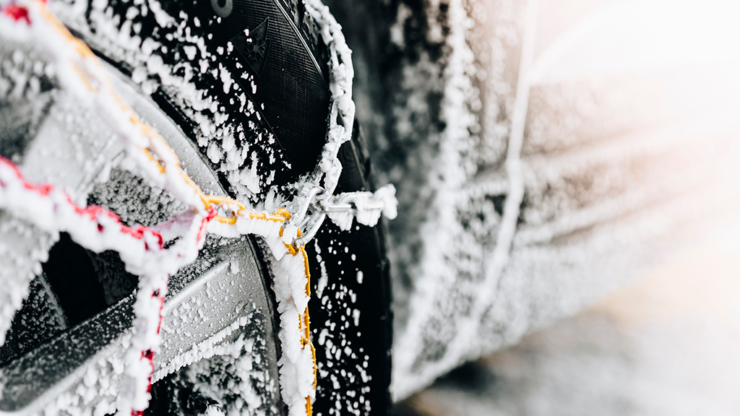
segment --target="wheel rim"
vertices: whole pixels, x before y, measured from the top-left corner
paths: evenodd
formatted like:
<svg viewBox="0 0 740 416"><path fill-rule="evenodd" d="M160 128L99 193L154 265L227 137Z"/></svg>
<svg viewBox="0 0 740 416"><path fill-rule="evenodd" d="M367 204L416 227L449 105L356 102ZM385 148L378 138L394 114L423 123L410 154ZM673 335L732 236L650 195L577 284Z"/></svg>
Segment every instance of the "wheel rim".
<svg viewBox="0 0 740 416"><path fill-rule="evenodd" d="M253 240L246 237L227 239L210 236L197 261L170 278L170 290L164 308L162 344L154 360L155 368L153 383L184 367L220 354L250 354L251 369L241 375L250 379L244 381L260 399L257 406L269 414L279 410L276 328L273 319L273 307ZM52 408L94 409L106 413L115 411L115 400L123 374L122 363L131 331L134 297L133 292L103 311L0 366L0 379L3 393L0 397L0 413L29 414ZM19 164L24 171L37 173L33 180L62 182L75 199L84 198L92 188L93 179L111 169L110 160L121 162L122 147L113 145L96 150L93 138L107 129L92 122L94 134L82 135L77 147L89 145L100 154L93 164L71 158L64 160L56 157L70 145L55 138L72 136L74 126L58 123L65 115L91 122L91 116L78 106L70 106L63 91L53 91L56 99L35 136L28 139ZM193 145L167 116L113 67L109 67L118 91L137 113L160 132L177 154L190 175L201 188L215 194L226 195L216 177ZM152 212L144 209L130 216L129 220L143 223L151 220ZM242 400L241 406L254 406L256 402ZM225 408L230 403L219 403L220 398L209 397Z"/></svg>

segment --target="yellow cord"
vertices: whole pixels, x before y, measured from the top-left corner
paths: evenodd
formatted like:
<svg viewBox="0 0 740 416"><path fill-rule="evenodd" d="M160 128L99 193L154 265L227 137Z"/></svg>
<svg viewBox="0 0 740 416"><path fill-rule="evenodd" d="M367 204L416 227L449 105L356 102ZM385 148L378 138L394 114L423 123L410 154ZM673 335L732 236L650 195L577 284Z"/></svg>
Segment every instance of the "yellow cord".
<svg viewBox="0 0 740 416"><path fill-rule="evenodd" d="M98 79L100 85L91 82L86 73L77 63L72 62L72 67L87 89L92 92L104 89L117 104L124 113L129 115L130 122L139 129L143 136L150 140L150 146L139 148L150 162L155 165L160 174L166 174L169 169L174 169L199 198L203 209L209 209L211 205L215 205L224 210L231 210L231 216L216 215L213 220L230 225L236 224L238 217L285 223L291 216L287 209L281 208L271 214L251 211L238 201L227 197L204 194L195 182L181 169L179 159L163 138L155 129L141 121L137 114L116 93L110 78ZM104 68L99 62L97 57L85 43L73 36L65 26L52 14L45 8L45 2L34 0L43 19L59 34L61 38L69 42L85 63L93 65L102 72ZM302 331L301 344L304 349L307 345L312 352L314 378L313 387L316 388L317 380L316 351L310 340L310 322L308 306L299 320L299 327ZM310 297L310 268L307 254L303 245L296 249L292 244L284 244L292 256L296 256L299 251L303 258L305 267L306 287L306 295ZM167 153L167 159L174 162L169 164L165 163L150 149L154 147ZM311 397L306 396L306 411L308 415L312 415ZM282 238L283 229L279 231ZM298 236L302 235L298 229Z"/></svg>

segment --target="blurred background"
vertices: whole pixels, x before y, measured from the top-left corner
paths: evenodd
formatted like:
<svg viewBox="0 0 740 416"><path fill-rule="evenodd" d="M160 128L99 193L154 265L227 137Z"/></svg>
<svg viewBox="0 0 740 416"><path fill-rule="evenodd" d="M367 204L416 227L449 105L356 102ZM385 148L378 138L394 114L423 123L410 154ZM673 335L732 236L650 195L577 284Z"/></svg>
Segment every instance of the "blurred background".
<svg viewBox="0 0 740 416"><path fill-rule="evenodd" d="M396 415L446 415L739 414L740 242L740 24L740 2L729 0L398 0L341 2L327 1L343 27L353 54L357 110L380 183L395 183L399 193L399 219L389 223L395 317L393 393Z"/></svg>
<svg viewBox="0 0 740 416"><path fill-rule="evenodd" d="M577 315L526 337L517 345L461 366L438 380L430 387L397 404L392 414L396 416L476 415L740 415L740 357L737 352L740 340L740 223L736 222L709 242L683 256L681 260L648 274L637 282L615 291Z"/></svg>

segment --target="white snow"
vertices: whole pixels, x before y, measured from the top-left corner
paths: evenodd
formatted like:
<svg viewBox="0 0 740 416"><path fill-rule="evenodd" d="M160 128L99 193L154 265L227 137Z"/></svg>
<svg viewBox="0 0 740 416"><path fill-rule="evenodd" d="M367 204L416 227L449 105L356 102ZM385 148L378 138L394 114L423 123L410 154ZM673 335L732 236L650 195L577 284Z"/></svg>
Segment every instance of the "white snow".
<svg viewBox="0 0 740 416"><path fill-rule="evenodd" d="M397 215L397 201L395 197L395 187L389 184L382 187L373 193L369 192L360 192L342 193L330 198L326 203L329 207L338 204L352 204L353 208L343 212L333 212L329 211L327 215L339 228L346 231L350 229L354 218L356 217L358 223L371 227L376 225L382 213L387 219L394 219Z"/></svg>
<svg viewBox="0 0 740 416"><path fill-rule="evenodd" d="M167 289L168 276L195 259L203 244L206 230L227 237L252 234L264 237L277 261L273 263L276 278L274 283L281 323L279 334L283 354L279 361L281 392L292 416L306 415L306 400L312 400L315 392L315 360L308 330L308 262L303 247L291 246L298 236L297 224L286 223L283 217L246 210L240 204L225 201L206 203L203 194L181 169L177 156L157 132L142 123L134 112L120 100L103 66L84 44L73 38L45 8L45 2L30 0L17 2L29 11L31 26L2 17L0 36L31 39L44 47L54 64L54 70L61 87L72 92L83 105L93 109L127 146L128 156L136 162L137 170L150 182L165 189L190 209L153 228L124 226L116 215L100 207L79 207L62 191L47 185L36 186L28 183L12 162L0 158L0 207L17 218L24 220L55 238L59 232L68 232L74 241L91 251L116 250L130 272L141 276L136 300L133 336L128 344L120 393L115 405L119 413L126 415L147 408L153 369L152 358L158 347L162 308ZM321 28L321 36L329 48L332 103L326 144L317 168L302 185L312 189L323 179L325 201L331 198L342 169L336 155L341 144L350 139L354 108L351 96L353 72L350 51L345 42L339 25L325 6L317 0L308 0L305 7ZM131 25L127 20L120 30L106 15L106 1L95 1L91 18L96 21L98 30L118 42L100 46L137 56L138 63L132 77L146 92L156 87L150 76L157 75L162 85L177 87L194 112L188 114L198 122L205 138L211 137L229 117L217 111L217 104L170 68L157 53L168 53L156 42L129 36ZM236 147L232 131L220 131L218 136L227 137L219 147L206 139L208 157L215 163L225 159L229 180L245 195L260 193L261 188L256 151L251 153L252 165L237 171L246 158L248 146ZM355 204L358 222L373 226L382 213L392 219L396 214L395 189L391 185L375 192L344 195ZM4 330L28 289L20 281L10 294L10 309L4 306L0 318L0 332ZM184 32L177 34L190 44L184 50L189 60L196 59L196 46L202 59L208 57L203 40ZM163 27L176 24L156 0L146 2L157 21ZM225 91L238 88L227 69L220 68L218 75ZM32 268L36 273L42 256L31 257ZM96 407L96 413L110 412L112 403ZM298 197L285 205L294 208L305 204ZM219 212L230 212L223 220L211 221ZM165 249L163 243L177 237L173 245ZM200 110L212 111L213 117L205 116ZM203 59L199 61L202 70L209 64ZM188 362L186 353L178 363ZM351 121L346 127L341 120Z"/></svg>

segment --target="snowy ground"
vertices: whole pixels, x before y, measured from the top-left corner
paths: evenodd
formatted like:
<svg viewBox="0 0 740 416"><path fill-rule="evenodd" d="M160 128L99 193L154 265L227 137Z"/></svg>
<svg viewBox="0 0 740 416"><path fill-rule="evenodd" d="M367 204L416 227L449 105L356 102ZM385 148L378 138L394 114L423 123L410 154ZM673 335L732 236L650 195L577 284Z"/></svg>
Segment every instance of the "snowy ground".
<svg viewBox="0 0 740 416"><path fill-rule="evenodd" d="M736 394L740 381L740 300L740 222L728 227L711 242L685 255L681 260L650 274L633 285L614 292L585 311L552 327L525 337L520 344L461 367L439 380L432 386L396 406L393 413L398 416L477 415L669 415L735 415L740 413L740 397Z"/></svg>

